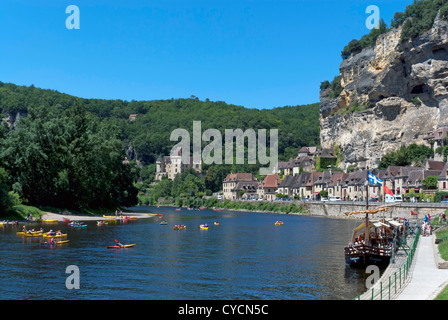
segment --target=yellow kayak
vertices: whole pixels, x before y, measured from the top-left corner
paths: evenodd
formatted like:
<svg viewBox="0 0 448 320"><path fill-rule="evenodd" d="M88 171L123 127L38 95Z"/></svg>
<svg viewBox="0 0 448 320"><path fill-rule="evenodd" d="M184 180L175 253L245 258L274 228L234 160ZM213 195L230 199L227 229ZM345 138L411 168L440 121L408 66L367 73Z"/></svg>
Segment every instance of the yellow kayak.
<svg viewBox="0 0 448 320"><path fill-rule="evenodd" d="M67 234L53 235L44 234L43 237L46 238L60 238L67 237Z"/></svg>
<svg viewBox="0 0 448 320"><path fill-rule="evenodd" d="M59 221L56 219L47 219L45 220L41 220L41 222L46 223L56 223Z"/></svg>
<svg viewBox="0 0 448 320"><path fill-rule="evenodd" d="M200 225L199 228L204 230L208 230L208 225Z"/></svg>
<svg viewBox="0 0 448 320"><path fill-rule="evenodd" d="M43 233L34 233L28 234L30 233L25 233L25 235L23 236L28 237L40 237L44 235Z"/></svg>

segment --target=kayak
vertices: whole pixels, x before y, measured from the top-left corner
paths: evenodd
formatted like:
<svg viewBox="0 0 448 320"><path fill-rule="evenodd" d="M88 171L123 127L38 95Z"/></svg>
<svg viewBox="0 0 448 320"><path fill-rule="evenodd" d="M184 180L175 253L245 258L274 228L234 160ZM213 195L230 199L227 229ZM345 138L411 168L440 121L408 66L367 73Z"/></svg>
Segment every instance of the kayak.
<svg viewBox="0 0 448 320"><path fill-rule="evenodd" d="M129 248L135 246L135 244L127 244L129 245L118 246L120 245L108 246L107 247L107 248L116 249L125 248Z"/></svg>
<svg viewBox="0 0 448 320"><path fill-rule="evenodd" d="M82 224L84 225L75 225L72 227L77 228L82 228L87 227L87 224Z"/></svg>
<svg viewBox="0 0 448 320"><path fill-rule="evenodd" d="M27 233L23 236L28 237L40 237L44 235L43 233L30 233L32 234Z"/></svg>
<svg viewBox="0 0 448 320"><path fill-rule="evenodd" d="M116 216L109 216L103 215L104 218L115 219L118 217Z"/></svg>
<svg viewBox="0 0 448 320"><path fill-rule="evenodd" d="M219 222L214 222L214 225L218 226L219 224Z"/></svg>
<svg viewBox="0 0 448 320"><path fill-rule="evenodd" d="M186 226L176 226L172 229L177 230L185 230L186 228Z"/></svg>
<svg viewBox="0 0 448 320"><path fill-rule="evenodd" d="M70 222L70 219L66 218L63 218L63 221L66 222Z"/></svg>
<svg viewBox="0 0 448 320"><path fill-rule="evenodd" d="M160 221L160 225L167 225L167 222L166 221L162 221L161 223Z"/></svg>
<svg viewBox="0 0 448 320"><path fill-rule="evenodd" d="M53 235L44 234L43 237L46 238L60 238L67 237L67 234Z"/></svg>
<svg viewBox="0 0 448 320"><path fill-rule="evenodd" d="M53 243L47 242L41 242L41 245L55 245L67 243L71 240L64 240L62 241L58 241Z"/></svg>
<svg viewBox="0 0 448 320"><path fill-rule="evenodd" d="M200 225L199 228L204 230L208 230L208 225Z"/></svg>
<svg viewBox="0 0 448 320"><path fill-rule="evenodd" d="M29 235L29 233L27 232L18 232L15 234L20 235L24 235L22 236L26 235ZM39 231L35 231L30 234L32 235L39 235L43 234Z"/></svg>
<svg viewBox="0 0 448 320"><path fill-rule="evenodd" d="M283 225L283 222L281 221L277 221L276 220L275 225Z"/></svg>
<svg viewBox="0 0 448 320"><path fill-rule="evenodd" d="M41 222L48 223L54 223L59 221L56 219L47 219L45 220L41 220Z"/></svg>

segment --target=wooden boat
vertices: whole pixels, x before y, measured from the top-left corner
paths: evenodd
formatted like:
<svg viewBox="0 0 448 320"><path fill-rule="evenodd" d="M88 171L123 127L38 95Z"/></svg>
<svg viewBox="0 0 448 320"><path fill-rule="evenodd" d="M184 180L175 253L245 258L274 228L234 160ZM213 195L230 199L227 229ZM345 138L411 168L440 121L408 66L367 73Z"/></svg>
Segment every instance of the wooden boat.
<svg viewBox="0 0 448 320"><path fill-rule="evenodd" d="M366 186L366 209L345 213L348 217L359 214L366 214L363 222L354 229L351 241L344 249L345 261L347 265L364 268L370 265L375 265L381 268L387 267L393 254L393 245L397 237L405 234L404 229L404 224L391 219L379 218L375 220L368 216L389 210L385 207L374 209L368 209L368 183ZM368 180L368 169L367 171L367 182Z"/></svg>

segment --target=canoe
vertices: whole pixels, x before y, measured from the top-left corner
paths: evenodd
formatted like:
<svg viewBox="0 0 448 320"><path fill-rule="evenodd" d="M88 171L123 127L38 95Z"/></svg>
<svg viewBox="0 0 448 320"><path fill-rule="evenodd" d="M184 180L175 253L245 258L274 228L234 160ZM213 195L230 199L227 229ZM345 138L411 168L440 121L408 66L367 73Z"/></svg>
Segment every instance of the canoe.
<svg viewBox="0 0 448 320"><path fill-rule="evenodd" d="M135 246L135 244L129 244L127 245L120 246L116 245L112 246L107 246L107 248L116 249L125 248L129 248Z"/></svg>
<svg viewBox="0 0 448 320"><path fill-rule="evenodd" d="M26 232L18 232L16 234L18 235L22 235L23 236L30 233ZM30 234L34 234L38 235L43 234L39 231L35 231Z"/></svg>
<svg viewBox="0 0 448 320"><path fill-rule="evenodd" d="M30 233L25 233L24 236L27 237L40 237L44 235L43 233L36 233L28 234Z"/></svg>
<svg viewBox="0 0 448 320"><path fill-rule="evenodd" d="M45 242L41 242L41 245L57 245L67 243L71 240L64 240L62 241L58 241L53 243Z"/></svg>
<svg viewBox="0 0 448 320"><path fill-rule="evenodd" d="M67 237L67 234L53 235L44 234L43 237L46 238L60 238Z"/></svg>
<svg viewBox="0 0 448 320"><path fill-rule="evenodd" d="M176 226L172 229L177 230L185 230L186 228L186 226Z"/></svg>

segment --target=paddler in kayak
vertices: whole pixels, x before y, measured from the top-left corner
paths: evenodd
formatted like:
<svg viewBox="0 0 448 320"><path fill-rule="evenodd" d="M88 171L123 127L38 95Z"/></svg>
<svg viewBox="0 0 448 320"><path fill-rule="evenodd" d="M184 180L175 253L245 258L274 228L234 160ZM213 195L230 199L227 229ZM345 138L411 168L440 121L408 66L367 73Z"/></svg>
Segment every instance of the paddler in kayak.
<svg viewBox="0 0 448 320"><path fill-rule="evenodd" d="M119 241L115 239L116 244L120 247L124 247L124 245L119 242Z"/></svg>
<svg viewBox="0 0 448 320"><path fill-rule="evenodd" d="M49 244L54 244L55 242L54 238L53 237L49 240Z"/></svg>

